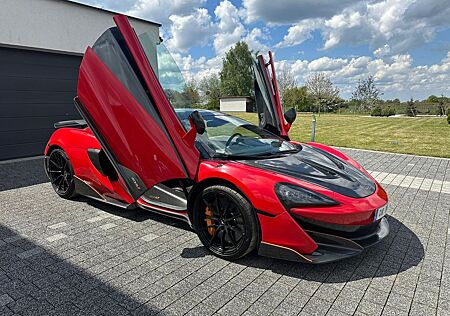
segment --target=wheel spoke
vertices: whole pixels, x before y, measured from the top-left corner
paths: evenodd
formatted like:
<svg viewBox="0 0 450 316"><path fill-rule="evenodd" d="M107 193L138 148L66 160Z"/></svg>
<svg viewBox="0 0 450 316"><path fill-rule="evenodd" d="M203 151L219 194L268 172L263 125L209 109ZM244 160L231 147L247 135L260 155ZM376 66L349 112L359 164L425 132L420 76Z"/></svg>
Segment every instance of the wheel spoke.
<svg viewBox="0 0 450 316"><path fill-rule="evenodd" d="M63 176L61 173L60 175L56 177L53 181L54 184L56 184L56 182L57 182L59 178L63 177Z"/></svg>
<svg viewBox="0 0 450 316"><path fill-rule="evenodd" d="M221 241L221 249L222 255L225 251L225 238L224 240L225 234L225 232L222 228Z"/></svg>
<svg viewBox="0 0 450 316"><path fill-rule="evenodd" d="M63 176L59 183L57 187L57 190L60 191L61 190L61 186L64 182L65 176Z"/></svg>
<svg viewBox="0 0 450 316"><path fill-rule="evenodd" d="M224 220L227 222L240 218L242 218L242 215L235 215L231 217Z"/></svg>
<svg viewBox="0 0 450 316"><path fill-rule="evenodd" d="M50 160L50 164L51 163L59 169L62 169L62 166L58 165L54 160Z"/></svg>
<svg viewBox="0 0 450 316"><path fill-rule="evenodd" d="M66 184L65 188L68 189L69 187L69 179L68 181L67 177L65 177L64 182Z"/></svg>
<svg viewBox="0 0 450 316"><path fill-rule="evenodd" d="M214 200L217 213L218 214L220 215L221 214L219 204L219 199L217 193L215 193L215 200Z"/></svg>
<svg viewBox="0 0 450 316"><path fill-rule="evenodd" d="M237 245L236 242L235 237L232 235L234 235L234 231L232 230L228 230L228 235L231 242L234 248L235 246L235 249Z"/></svg>

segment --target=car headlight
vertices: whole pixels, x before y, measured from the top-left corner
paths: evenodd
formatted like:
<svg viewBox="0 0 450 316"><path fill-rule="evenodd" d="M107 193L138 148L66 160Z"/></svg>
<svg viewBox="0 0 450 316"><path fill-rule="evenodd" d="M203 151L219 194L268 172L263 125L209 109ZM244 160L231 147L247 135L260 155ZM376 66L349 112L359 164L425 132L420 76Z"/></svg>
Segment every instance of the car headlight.
<svg viewBox="0 0 450 316"><path fill-rule="evenodd" d="M328 197L318 193L312 191L302 187L297 186L292 184L284 183L278 183L275 187L275 191L282 204L288 209L296 207L309 206L330 206L339 204L340 203Z"/></svg>

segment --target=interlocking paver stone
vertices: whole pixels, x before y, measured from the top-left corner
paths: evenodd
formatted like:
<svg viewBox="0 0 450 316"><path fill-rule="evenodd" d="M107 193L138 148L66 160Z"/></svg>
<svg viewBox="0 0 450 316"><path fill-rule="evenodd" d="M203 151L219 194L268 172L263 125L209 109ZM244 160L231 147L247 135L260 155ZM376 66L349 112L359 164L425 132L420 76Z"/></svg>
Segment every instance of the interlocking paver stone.
<svg viewBox="0 0 450 316"><path fill-rule="evenodd" d="M14 301L13 298L12 298L7 294L2 294L4 295L0 295L0 307L2 307Z"/></svg>
<svg viewBox="0 0 450 316"><path fill-rule="evenodd" d="M59 198L52 190L43 173L41 160L31 160L27 162L0 164L0 179L14 179L14 183L0 183L0 314L71 315L104 314L115 315L213 315L270 315L450 315L450 243L449 210L450 200L450 160L347 149L342 150L362 164L384 187L390 196L389 221L392 233L384 241L354 258L330 265L316 266L280 261L253 255L233 263L213 257L204 249L194 233L185 224L140 210L123 210L81 198L70 201Z"/></svg>
<svg viewBox="0 0 450 316"><path fill-rule="evenodd" d="M67 223L65 222L61 222L59 223L53 224L48 226L48 228L53 229L57 229L67 226Z"/></svg>
<svg viewBox="0 0 450 316"><path fill-rule="evenodd" d="M54 242L68 237L66 236L68 235L64 234L60 233L60 234L53 235L46 238L45 239L50 242Z"/></svg>

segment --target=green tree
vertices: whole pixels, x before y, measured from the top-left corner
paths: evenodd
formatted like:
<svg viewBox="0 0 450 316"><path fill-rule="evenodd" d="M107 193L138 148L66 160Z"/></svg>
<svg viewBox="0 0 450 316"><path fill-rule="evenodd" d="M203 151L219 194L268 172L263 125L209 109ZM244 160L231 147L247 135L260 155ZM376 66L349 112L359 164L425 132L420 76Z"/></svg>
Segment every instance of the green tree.
<svg viewBox="0 0 450 316"><path fill-rule="evenodd" d="M292 65L285 63L276 73L277 81L277 85L281 101L283 104L283 106L286 110L287 106L285 102L285 95L287 91L298 86L295 77L295 76L292 70Z"/></svg>
<svg viewBox="0 0 450 316"><path fill-rule="evenodd" d="M184 87L182 94L183 94L185 98L191 102L191 106L195 107L193 106L200 104L201 102L200 94L196 83L194 80L187 82Z"/></svg>
<svg viewBox="0 0 450 316"><path fill-rule="evenodd" d="M284 105L286 109L293 108L300 112L305 112L310 110L311 101L308 95L306 87L302 86L303 87L295 87L289 88L284 91Z"/></svg>
<svg viewBox="0 0 450 316"><path fill-rule="evenodd" d="M426 102L433 103L437 103L439 102L439 98L438 97L434 95L430 95L427 99Z"/></svg>
<svg viewBox="0 0 450 316"><path fill-rule="evenodd" d="M335 108L339 97L339 89L334 86L329 76L322 72L314 74L307 78L306 83L306 88L309 96L311 97L318 109L319 115L322 110L329 110Z"/></svg>
<svg viewBox="0 0 450 316"><path fill-rule="evenodd" d="M252 67L253 59L252 54L246 42L240 41L227 52L223 60L223 65L222 70L220 73L220 86L222 95L227 96L253 96L254 92L254 81Z"/></svg>
<svg viewBox="0 0 450 316"><path fill-rule="evenodd" d="M365 111L371 111L379 102L379 97L380 91L376 88L373 76L369 76L368 78L363 80L359 80L354 92L352 94L352 99L357 100L360 106L360 110Z"/></svg>
<svg viewBox="0 0 450 316"><path fill-rule="evenodd" d="M406 104L406 111L408 116L416 117L415 116L417 115L417 111L415 103L412 97Z"/></svg>
<svg viewBox="0 0 450 316"><path fill-rule="evenodd" d="M213 74L208 77L203 78L199 83L198 86L202 103L205 104L208 109L217 110L219 109L220 105L221 90L220 87L221 86L219 77L217 74Z"/></svg>

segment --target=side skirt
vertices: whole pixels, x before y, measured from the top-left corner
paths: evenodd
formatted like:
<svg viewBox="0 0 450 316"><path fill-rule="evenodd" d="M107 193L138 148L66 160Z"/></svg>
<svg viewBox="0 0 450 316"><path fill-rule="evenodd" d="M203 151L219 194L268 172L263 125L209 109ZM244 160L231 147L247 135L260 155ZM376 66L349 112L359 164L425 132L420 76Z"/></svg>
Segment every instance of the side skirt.
<svg viewBox="0 0 450 316"><path fill-rule="evenodd" d="M176 219L181 220L185 222L192 228L192 224L189 218L187 210L179 211L172 210L159 206L154 205L147 202L143 199L141 198L137 200L137 205L146 210L148 210L157 214L158 214L170 217Z"/></svg>
<svg viewBox="0 0 450 316"><path fill-rule="evenodd" d="M131 209L135 208L135 204L129 204L110 198L102 196L101 194L90 185L88 183L76 176L74 176L75 188L76 193L90 198L95 200L98 201L106 203L125 209Z"/></svg>

